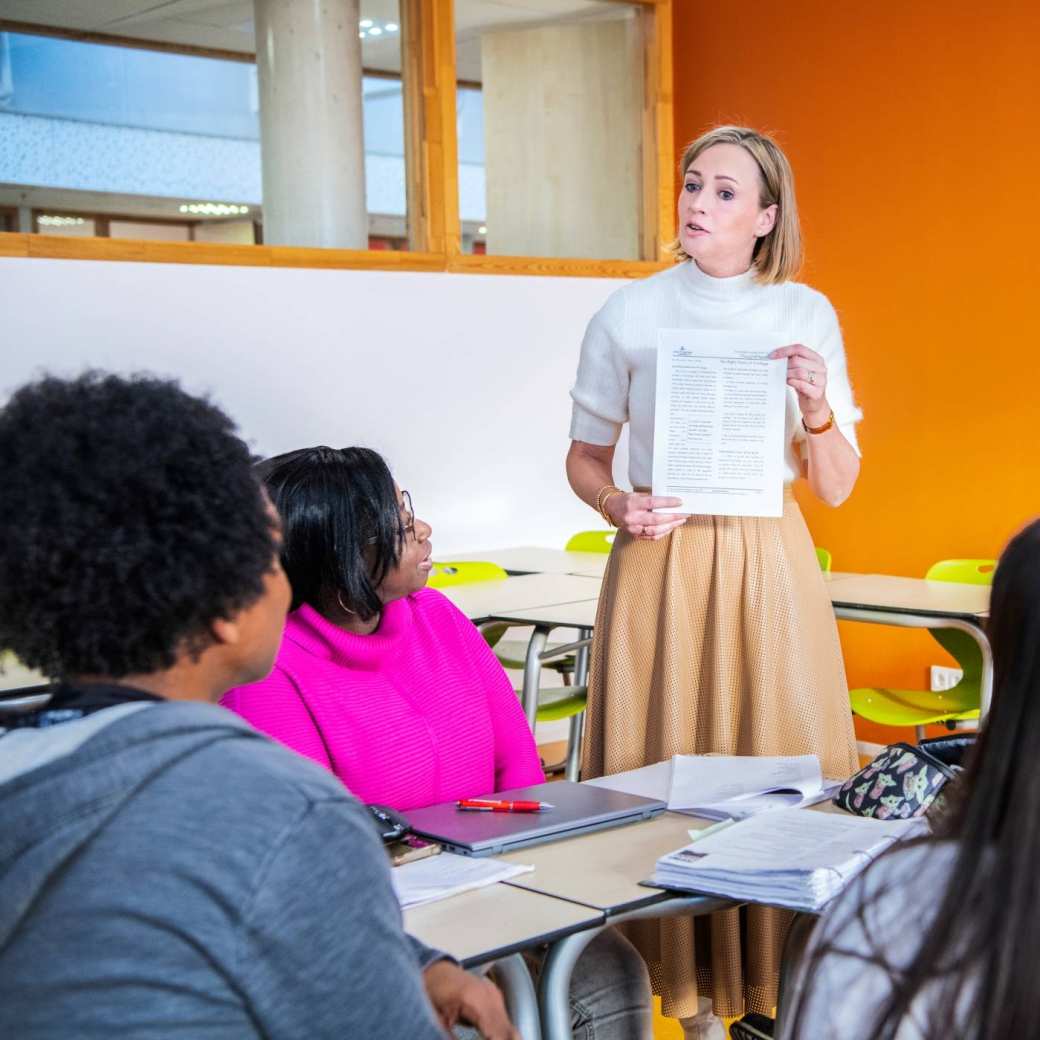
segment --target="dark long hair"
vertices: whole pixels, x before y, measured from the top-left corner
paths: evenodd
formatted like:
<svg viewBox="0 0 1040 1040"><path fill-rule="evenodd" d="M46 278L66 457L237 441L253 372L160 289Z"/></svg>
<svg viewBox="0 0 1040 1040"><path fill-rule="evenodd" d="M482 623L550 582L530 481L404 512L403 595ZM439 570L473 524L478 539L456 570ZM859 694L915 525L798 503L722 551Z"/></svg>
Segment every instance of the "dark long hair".
<svg viewBox="0 0 1040 1040"><path fill-rule="evenodd" d="M993 705L962 780L963 797L956 801L931 840L955 841L951 870L928 909L935 908L911 962L896 969L878 948L862 954L865 960L889 973L892 984L891 997L877 1010L874 1029L868 1035L879 1040L892 1040L918 997L928 988L927 1037L944 1040L1035 1035L1040 1021L1040 987L1036 979L1036 951L1040 933L1040 600L1040 520L1021 531L1006 547L994 576L988 632L994 659ZM819 945L806 969L807 989L812 987L814 966L838 948L826 942ZM797 1014L792 1036L810 1036L814 1028Z"/></svg>
<svg viewBox="0 0 1040 1040"><path fill-rule="evenodd" d="M367 621L383 607L377 591L389 571L398 564L405 534L393 479L383 458L373 450L357 447L338 449L321 446L289 452L261 462L256 467L282 520L282 565L292 586L292 610L306 602L323 614L337 603Z"/></svg>

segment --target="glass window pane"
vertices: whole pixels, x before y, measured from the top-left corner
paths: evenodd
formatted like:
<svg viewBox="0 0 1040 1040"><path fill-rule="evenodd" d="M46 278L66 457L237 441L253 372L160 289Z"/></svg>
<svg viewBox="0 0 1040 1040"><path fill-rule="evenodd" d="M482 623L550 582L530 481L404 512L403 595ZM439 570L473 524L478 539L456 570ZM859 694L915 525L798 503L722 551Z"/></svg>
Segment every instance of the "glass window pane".
<svg viewBox="0 0 1040 1040"><path fill-rule="evenodd" d="M622 259L639 259L643 210L642 125L644 90L642 11L639 5L593 0L537 0L520 5L493 5L480 0L456 0L460 205L464 250L504 255Z"/></svg>
<svg viewBox="0 0 1040 1040"><path fill-rule="evenodd" d="M242 244L277 240L264 231L265 218L281 229L280 243L295 245L345 245L330 228L336 206L315 197L315 183L333 169L348 168L354 173L334 183L361 206L351 247L407 248L403 118L398 0L362 0L357 36L338 36L348 88L336 94L325 81L317 88L320 98L341 97L354 115L354 156L334 154L315 120L283 117L283 124L306 123L308 136L289 154L264 164L262 86L254 55L244 50L240 61L15 33L0 33L0 209L12 213L0 227L23 227L49 234L83 234L87 224L38 224L29 213L80 214L97 235ZM315 91L316 83L302 80L297 64L295 83L277 82L277 90ZM290 49L297 26L273 22L282 35L274 43ZM315 6L268 1L269 9L305 12ZM159 16L151 22L157 39L174 38ZM254 47L254 19L241 26L244 46ZM269 211L265 213L265 177L274 178L281 190L268 189ZM213 47L226 47L226 37L214 31ZM349 79L357 74L357 94L351 98Z"/></svg>

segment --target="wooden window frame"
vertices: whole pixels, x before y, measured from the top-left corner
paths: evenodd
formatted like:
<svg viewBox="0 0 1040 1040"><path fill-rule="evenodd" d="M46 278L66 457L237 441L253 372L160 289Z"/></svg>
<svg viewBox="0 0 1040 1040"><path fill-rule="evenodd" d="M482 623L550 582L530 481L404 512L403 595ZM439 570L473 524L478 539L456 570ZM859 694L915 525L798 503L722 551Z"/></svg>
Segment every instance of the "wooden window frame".
<svg viewBox="0 0 1040 1040"><path fill-rule="evenodd" d="M462 253L458 185L454 0L400 0L405 118L405 145L408 251L331 249L283 246L161 242L0 232L0 256L36 258L211 264L241 266L420 271L485 274L636 278L661 270L671 263L666 247L674 239L675 165L673 131L672 0L607 0L638 7L644 55L644 104L641 135L643 202L640 224L641 253L656 259L624 260L532 257ZM182 52L234 60L250 60L245 55L163 45L0 20L0 31L55 35L86 41Z"/></svg>

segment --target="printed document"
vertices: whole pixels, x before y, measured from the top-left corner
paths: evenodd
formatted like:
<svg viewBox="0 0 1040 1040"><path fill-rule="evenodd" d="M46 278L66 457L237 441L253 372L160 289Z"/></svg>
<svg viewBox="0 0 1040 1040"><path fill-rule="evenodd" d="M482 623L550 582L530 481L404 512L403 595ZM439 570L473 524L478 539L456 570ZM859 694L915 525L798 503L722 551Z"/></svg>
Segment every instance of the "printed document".
<svg viewBox="0 0 1040 1040"><path fill-rule="evenodd" d="M873 859L899 839L923 831L927 826L922 819L882 821L849 815L789 809L753 817L706 836L659 859L650 883L658 886L813 912L818 911Z"/></svg>
<svg viewBox="0 0 1040 1040"><path fill-rule="evenodd" d="M783 343L780 333L712 330L658 329L658 344L652 494L683 499L680 507L666 512L714 515L778 517L782 516L784 439L786 400L786 359L770 360L768 354Z"/></svg>
<svg viewBox="0 0 1040 1040"><path fill-rule="evenodd" d="M531 866L508 863L492 858L478 858L443 852L441 854L393 868L391 872L392 884L402 909L450 897L474 889L500 882L533 870Z"/></svg>

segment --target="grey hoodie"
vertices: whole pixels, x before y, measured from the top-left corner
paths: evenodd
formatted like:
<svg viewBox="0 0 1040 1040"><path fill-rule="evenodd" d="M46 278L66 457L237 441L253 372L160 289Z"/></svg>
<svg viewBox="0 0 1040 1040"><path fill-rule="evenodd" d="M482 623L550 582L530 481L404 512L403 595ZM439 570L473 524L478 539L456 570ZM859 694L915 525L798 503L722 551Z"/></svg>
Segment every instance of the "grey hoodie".
<svg viewBox="0 0 1040 1040"><path fill-rule="evenodd" d="M11 1040L69 1040L303 1038L443 1038L422 988L420 969L439 955L405 937L383 850L363 808L326 771L258 734L229 712L211 705L166 702L115 707L45 729L14 730L0 737L0 1037Z"/></svg>

